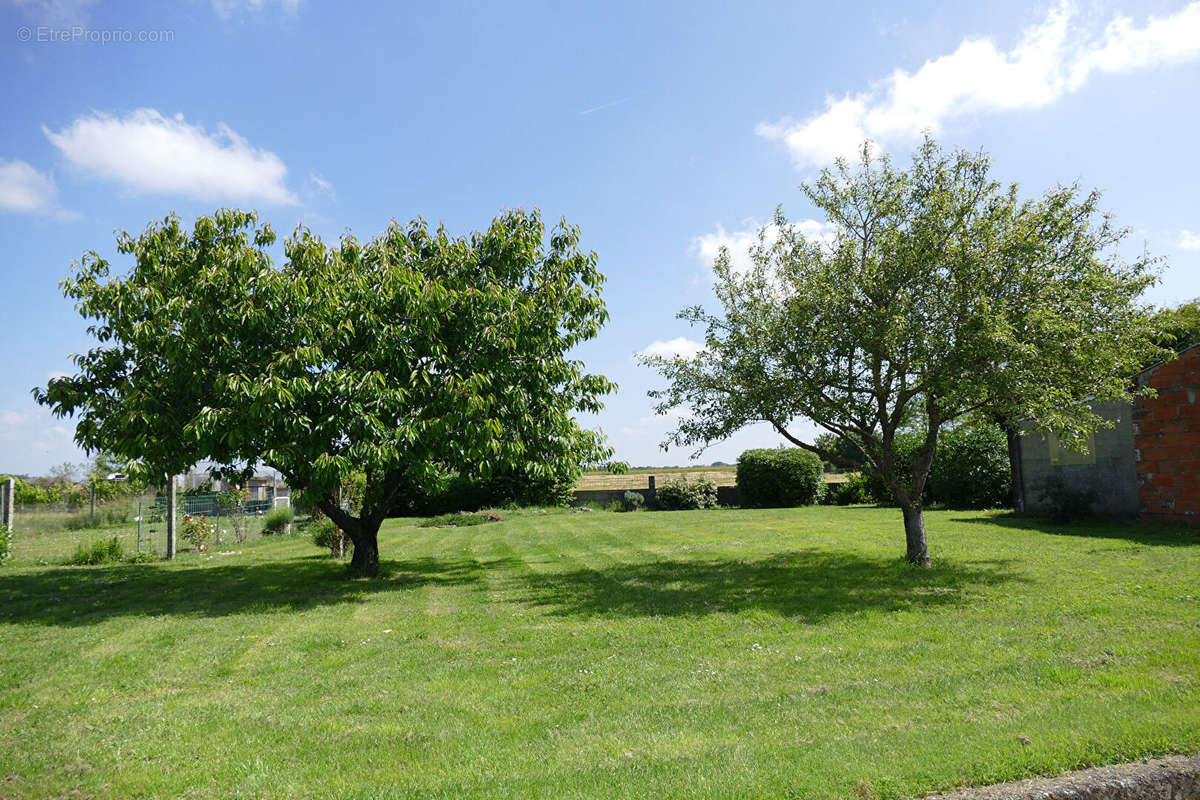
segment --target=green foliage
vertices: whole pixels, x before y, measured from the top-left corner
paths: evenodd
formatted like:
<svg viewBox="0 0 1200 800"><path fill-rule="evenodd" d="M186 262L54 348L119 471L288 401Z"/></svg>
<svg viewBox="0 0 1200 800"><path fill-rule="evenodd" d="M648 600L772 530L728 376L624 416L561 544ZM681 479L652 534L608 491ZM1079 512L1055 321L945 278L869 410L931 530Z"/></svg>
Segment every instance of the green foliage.
<svg viewBox="0 0 1200 800"><path fill-rule="evenodd" d="M493 509L474 513L448 513L429 518L418 523L418 527L470 527L487 523L501 521L501 515Z"/></svg>
<svg viewBox="0 0 1200 800"><path fill-rule="evenodd" d="M819 503L824 491L822 460L812 452L796 448L778 448L774 449L754 449L743 452L737 462L737 482L739 502L744 507L792 507Z"/></svg>
<svg viewBox="0 0 1200 800"><path fill-rule="evenodd" d="M660 508L667 510L684 510L713 508L717 505L717 485L704 477L695 481L690 481L684 472L677 477L656 488L657 500Z"/></svg>
<svg viewBox="0 0 1200 800"><path fill-rule="evenodd" d="M75 359L77 375L52 380L34 396L59 416L75 415L77 443L89 449L105 448L158 480L209 459L233 477L264 464L276 469L355 540L355 568L370 573L377 567L376 531L406 486L427 487L447 471L475 480L548 491L574 482L581 464L611 456L600 435L578 427L576 414L596 412L614 385L568 356L576 346L594 337L607 319L596 255L581 249L579 230L563 221L548 232L539 212L506 211L485 231L458 238L421 220L393 225L369 242L348 236L331 246L301 226L283 245L287 263L276 267L269 254L276 234L253 213L224 209L197 221L189 232L174 215L134 236L121 234L117 250L135 260L127 275L112 277L108 261L91 252L62 288L91 324L98 346ZM357 508L343 509L336 493L362 476Z"/></svg>
<svg viewBox="0 0 1200 800"><path fill-rule="evenodd" d="M1011 498L1011 471L1005 433L995 425L980 426L961 426L943 431L939 439L928 482L928 493L933 502L953 508L985 509L1007 506Z"/></svg>
<svg viewBox="0 0 1200 800"><path fill-rule="evenodd" d="M830 485L826 491L827 500L829 504L838 505L851 505L873 503L878 502L871 490L870 477L861 473L851 473L845 482Z"/></svg>
<svg viewBox="0 0 1200 800"><path fill-rule="evenodd" d="M217 534L216 524L205 515L184 515L182 519L181 538L190 544L193 550L201 553L206 551L210 541L214 540Z"/></svg>
<svg viewBox="0 0 1200 800"><path fill-rule="evenodd" d="M123 547L118 537L114 536L108 539L95 540L89 544L79 543L73 556L69 559L68 563L74 565L95 565L120 563L124 557Z"/></svg>
<svg viewBox="0 0 1200 800"><path fill-rule="evenodd" d="M1036 497L1047 506L1046 515L1055 522L1069 522L1088 515L1097 498L1094 491L1072 488L1060 473L1053 472L1033 487Z"/></svg>
<svg viewBox="0 0 1200 800"><path fill-rule="evenodd" d="M851 472L861 470L867 462L866 456L859 447L850 440L832 433L826 432L816 436L814 443L816 447L827 453L827 462L832 471L843 472Z"/></svg>
<svg viewBox="0 0 1200 800"><path fill-rule="evenodd" d="M906 529L909 561L929 564L919 510L941 428L976 413L1021 420L1075 444L1106 422L1089 407L1093 401L1130 401L1130 377L1144 359L1162 352L1151 340L1154 327L1138 299L1157 279L1154 260L1144 254L1128 261L1119 250L1127 233L1099 209L1100 194L1061 184L1035 199L1020 201L1016 185L1005 187L990 177L990 159L982 153L946 152L928 137L905 170L865 145L858 166L842 161L802 188L808 198L828 218L831 236L813 240L779 211L751 249L751 268L738 269L724 250L714 264L719 313L698 306L683 310L680 317L705 329L704 351L693 358L644 357L667 378L667 389L653 393L659 413L688 408L665 445L706 447L749 425L764 421L795 445L811 448L832 462L834 453L801 440L788 431L794 420L807 419L858 447L866 457L864 471L875 475L911 514ZM911 459L901 459L894 437L909 426L921 432Z"/></svg>
<svg viewBox="0 0 1200 800"><path fill-rule="evenodd" d="M138 551L128 554L124 559L125 562L131 564L140 564L151 563L158 560L154 553L147 551Z"/></svg>
<svg viewBox="0 0 1200 800"><path fill-rule="evenodd" d="M285 532L292 523L294 518L294 514L291 506L277 506L266 513L262 519L263 526L262 531L264 535L277 535Z"/></svg>
<svg viewBox="0 0 1200 800"><path fill-rule="evenodd" d="M1005 434L995 426L958 426L941 432L922 498L924 504L939 504L955 508L991 508L1004 506L1009 502L1011 475ZM923 434L911 431L897 434L894 445L895 461L898 470L911 470L913 460L923 441ZM864 481L872 501L887 505L900 505L898 500L878 475L868 475Z"/></svg>
<svg viewBox="0 0 1200 800"><path fill-rule="evenodd" d="M640 493L632 491L625 491L621 503L621 510L628 512L637 511L643 508L645 501L644 495Z"/></svg>
<svg viewBox="0 0 1200 800"><path fill-rule="evenodd" d="M1157 329L1155 341L1161 348L1176 353L1200 343L1200 298L1171 308L1160 309L1153 314L1153 322ZM1141 363L1143 368L1152 366L1162 359L1161 354L1152 354Z"/></svg>
<svg viewBox="0 0 1200 800"><path fill-rule="evenodd" d="M318 547L328 549L332 557L340 558L344 557L351 544L347 536L337 525L327 518L322 518L311 523L309 527L311 540Z"/></svg>
<svg viewBox="0 0 1200 800"><path fill-rule="evenodd" d="M12 534L5 525L0 525L0 565L2 565L12 557Z"/></svg>

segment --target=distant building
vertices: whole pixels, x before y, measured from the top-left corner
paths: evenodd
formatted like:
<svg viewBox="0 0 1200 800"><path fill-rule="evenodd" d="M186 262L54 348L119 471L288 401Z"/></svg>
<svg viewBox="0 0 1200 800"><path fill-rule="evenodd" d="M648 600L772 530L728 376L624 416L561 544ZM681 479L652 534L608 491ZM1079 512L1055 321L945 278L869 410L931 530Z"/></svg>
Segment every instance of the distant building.
<svg viewBox="0 0 1200 800"><path fill-rule="evenodd" d="M1093 511L1200 525L1200 344L1184 350L1177 358L1146 369L1133 378L1138 386L1155 388L1155 397L1139 398L1132 404L1096 404L1092 409L1115 424L1113 428L1097 431L1091 438L1087 454L1080 454L1063 447L1053 434L1033 432L1022 437L1020 444L1021 493L1024 510L1039 511L1046 505L1037 498L1038 488L1048 476L1058 474L1069 488L1092 492L1096 499Z"/></svg>

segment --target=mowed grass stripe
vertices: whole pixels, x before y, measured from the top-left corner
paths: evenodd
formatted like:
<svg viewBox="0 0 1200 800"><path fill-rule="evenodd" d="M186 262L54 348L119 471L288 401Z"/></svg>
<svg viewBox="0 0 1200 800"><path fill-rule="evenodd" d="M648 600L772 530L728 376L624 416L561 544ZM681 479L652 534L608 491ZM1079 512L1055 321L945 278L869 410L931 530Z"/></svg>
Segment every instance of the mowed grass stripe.
<svg viewBox="0 0 1200 800"><path fill-rule="evenodd" d="M517 515L503 522L462 529L413 528L408 521L388 522L383 535L384 579L346 582L341 567L298 538L256 543L236 557L134 568L24 568L0 572L0 663L23 674L0 689L0 766L21 778L4 788L16 798L80 791L98 796L395 797L850 797L860 779L880 798L1200 747L1197 602L1200 550L1195 534L1136 525L1086 524L1052 527L1006 515L933 511L928 522L937 567L927 572L904 567L898 514L891 510L814 508L797 510Z"/></svg>

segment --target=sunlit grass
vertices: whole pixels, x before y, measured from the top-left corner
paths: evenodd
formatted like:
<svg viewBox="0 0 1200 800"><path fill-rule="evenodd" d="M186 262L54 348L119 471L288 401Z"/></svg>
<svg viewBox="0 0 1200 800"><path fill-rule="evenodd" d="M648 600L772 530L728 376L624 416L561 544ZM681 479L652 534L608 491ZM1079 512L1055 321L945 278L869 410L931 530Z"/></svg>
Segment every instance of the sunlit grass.
<svg viewBox="0 0 1200 800"><path fill-rule="evenodd" d="M18 543L17 562L0 570L0 779L0 796L41 797L77 791L99 797L850 797L859 783L880 798L1200 748L1200 541L1194 531L1112 523L1056 527L1003 514L931 512L928 523L934 570L906 567L898 511L823 507L797 510L525 514L470 528L417 528L404 521L387 522L381 544L384 578L354 581L302 536L258 540L207 555L185 553L177 563L104 567L39 566L35 542Z"/></svg>

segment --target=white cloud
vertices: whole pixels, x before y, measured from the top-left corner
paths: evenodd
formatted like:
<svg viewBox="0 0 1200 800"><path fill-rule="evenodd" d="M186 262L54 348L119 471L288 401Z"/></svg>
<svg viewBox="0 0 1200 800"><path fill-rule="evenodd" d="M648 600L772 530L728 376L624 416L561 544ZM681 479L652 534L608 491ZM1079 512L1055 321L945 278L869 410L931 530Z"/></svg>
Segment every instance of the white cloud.
<svg viewBox="0 0 1200 800"><path fill-rule="evenodd" d="M99 113L79 118L61 131L44 130L48 138L71 164L92 175L117 181L137 192L156 194L181 194L203 200L255 201L269 204L290 205L298 203L297 198L285 185L287 167L275 153L253 147L224 123L211 135L200 126L187 123L181 114L169 118L154 109L139 109L121 118Z"/></svg>
<svg viewBox="0 0 1200 800"><path fill-rule="evenodd" d="M671 358L676 357L693 358L704 350L704 344L683 337L679 337L666 341L656 340L637 354L643 357L654 357Z"/></svg>
<svg viewBox="0 0 1200 800"><path fill-rule="evenodd" d="M1118 73L1200 58L1200 2L1194 2L1170 17L1150 18L1141 28L1125 15L1114 18L1100 35L1071 24L1075 5L1065 0L1050 11L1044 21L1025 30L1015 47L1003 52L989 39L964 39L953 53L929 60L913 73L899 68L866 91L827 98L825 111L800 121L789 118L757 126L759 136L784 143L799 167L820 166L839 156L852 156L865 138L885 143L912 141L926 128L936 133L948 122L966 115L1041 108L1082 87L1094 73Z"/></svg>
<svg viewBox="0 0 1200 800"><path fill-rule="evenodd" d="M224 20L229 20L249 14L258 14L270 7L277 5L286 15L295 15L298 11L302 0L279 0L275 3L271 0L212 0L212 6L216 14Z"/></svg>
<svg viewBox="0 0 1200 800"><path fill-rule="evenodd" d="M0 159L0 209L28 213L52 213L57 205L57 189L53 180L22 160L5 161Z"/></svg>
<svg viewBox="0 0 1200 800"><path fill-rule="evenodd" d="M1187 230L1183 230L1180 235L1179 244L1180 249L1192 250L1200 250L1200 235Z"/></svg>
<svg viewBox="0 0 1200 800"><path fill-rule="evenodd" d="M316 193L326 196L331 200L336 200L336 193L333 184L313 169L309 174L309 182Z"/></svg>
<svg viewBox="0 0 1200 800"><path fill-rule="evenodd" d="M730 232L718 223L715 232L694 236L689 251L704 262L706 269L710 270L722 247L729 251L731 266L735 272L744 273L752 268L751 249L758 241L759 231L763 228L752 219L743 220L744 228ZM803 219L790 224L808 240L828 245L833 241L836 231L832 224L812 219ZM779 228L772 224L765 227L764 235L766 244L773 244L779 237Z"/></svg>

